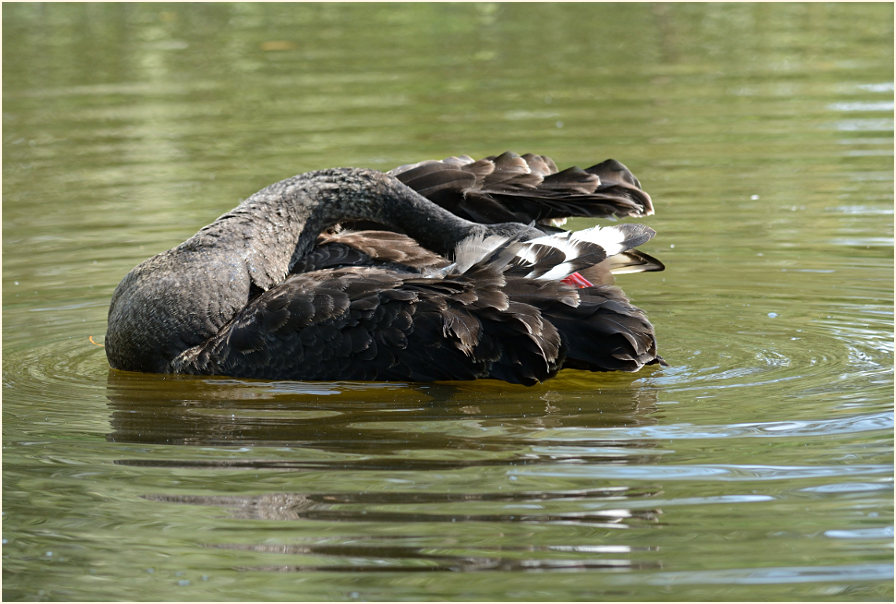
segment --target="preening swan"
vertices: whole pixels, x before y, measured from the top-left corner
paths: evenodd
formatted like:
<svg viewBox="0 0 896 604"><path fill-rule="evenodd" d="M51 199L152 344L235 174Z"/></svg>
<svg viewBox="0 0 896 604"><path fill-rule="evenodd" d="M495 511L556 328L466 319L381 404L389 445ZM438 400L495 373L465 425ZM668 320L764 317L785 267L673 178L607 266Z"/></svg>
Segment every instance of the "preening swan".
<svg viewBox="0 0 896 604"><path fill-rule="evenodd" d="M124 277L111 298L105 347L111 367L124 370L300 380L460 380L492 378L530 385L550 378L563 368L636 371L646 364L660 363L652 325L612 282L611 273L662 270L661 262L635 249L655 235L651 228L637 224L620 224L569 232L555 226L569 216L645 216L653 213L652 201L626 167L611 159L584 170L572 168L559 172L549 157L508 153L476 161L466 156L401 166L387 173L351 168L321 170L295 176L264 188L178 246L144 261Z"/></svg>

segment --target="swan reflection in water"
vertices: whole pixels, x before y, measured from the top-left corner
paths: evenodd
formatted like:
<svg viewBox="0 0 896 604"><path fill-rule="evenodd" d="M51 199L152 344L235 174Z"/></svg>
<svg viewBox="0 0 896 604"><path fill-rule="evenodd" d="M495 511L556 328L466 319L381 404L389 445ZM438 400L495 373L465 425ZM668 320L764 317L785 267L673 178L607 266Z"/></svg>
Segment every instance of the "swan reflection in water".
<svg viewBox="0 0 896 604"><path fill-rule="evenodd" d="M496 443L536 444L549 442L538 432L547 429L592 429L653 425L657 392L629 374L616 374L595 389L591 375L585 372L569 370L551 382L531 388L495 381L415 383L387 382L282 382L196 376L164 376L109 370L107 382L111 429L106 438L111 442L194 446L279 447L310 448L342 453L393 455L399 451L477 449L494 432ZM451 423L475 422L485 432L481 434L433 429L417 430L407 426L433 423L449 428ZM406 458L395 461L403 467L415 461Z"/></svg>
<svg viewBox="0 0 896 604"><path fill-rule="evenodd" d="M555 468L628 464L640 467L661 463L661 447L642 438L632 441L615 438L602 429L654 424L657 392L629 374L612 375L598 392L589 373L569 371L551 382L531 388L490 381L421 384L328 382L270 382L194 376L160 376L110 370L107 385L112 429L107 438L112 442L175 446L142 448L115 463L142 471L178 472L191 477L180 486L143 492L142 497L162 507L187 506L219 530L209 533L206 548L243 551L240 568L267 572L332 571L371 572L420 568L453 571L644 568L654 565L650 538L633 548L623 532L660 527L661 510L648 502L661 496L661 486L650 480L547 478L521 484L508 482L508 476ZM486 546L463 537L462 525L502 534L500 541ZM424 490L410 485L421 481L436 481ZM270 563L268 554L291 556ZM409 481L404 489L393 479ZM538 540L527 535L539 530Z"/></svg>
<svg viewBox="0 0 896 604"><path fill-rule="evenodd" d="M508 153L476 161L466 156L401 166L387 173L355 168L329 169L297 175L264 188L178 246L146 260L125 276L112 296L105 347L110 365L116 369L158 373L194 374L294 380L392 380L416 382L489 378L530 385L546 380L564 368L635 371L646 365L661 363L651 323L612 282L612 273L662 270L662 263L636 248L655 234L642 224L620 224L569 232L556 226L570 216L609 217L647 216L653 213L653 204L629 169L612 159L583 170L574 167L559 172L550 157Z"/></svg>

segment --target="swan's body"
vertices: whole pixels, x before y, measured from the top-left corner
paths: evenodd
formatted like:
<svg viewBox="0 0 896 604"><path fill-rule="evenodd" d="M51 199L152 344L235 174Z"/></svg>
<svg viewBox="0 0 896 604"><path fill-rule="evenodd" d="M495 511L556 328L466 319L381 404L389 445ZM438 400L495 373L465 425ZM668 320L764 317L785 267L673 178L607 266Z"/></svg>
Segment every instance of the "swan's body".
<svg viewBox="0 0 896 604"><path fill-rule="evenodd" d="M572 169L559 173L548 157L505 155L476 162L467 157L403 166L387 174L361 169L322 170L292 177L261 190L180 245L138 264L121 282L112 297L105 347L111 367L145 372L211 374L277 379L430 380L493 378L529 384L549 378L564 366L595 370L634 370L659 361L652 327L641 310L630 305L621 290L607 283L608 269L661 270L662 264L632 248L650 239L654 231L639 224L594 228L573 235L549 226L550 221L572 215L644 215L652 213L650 199L624 166L610 160L586 171ZM391 231L333 231L334 225L387 228ZM583 287L577 288L562 281L572 274Z"/></svg>

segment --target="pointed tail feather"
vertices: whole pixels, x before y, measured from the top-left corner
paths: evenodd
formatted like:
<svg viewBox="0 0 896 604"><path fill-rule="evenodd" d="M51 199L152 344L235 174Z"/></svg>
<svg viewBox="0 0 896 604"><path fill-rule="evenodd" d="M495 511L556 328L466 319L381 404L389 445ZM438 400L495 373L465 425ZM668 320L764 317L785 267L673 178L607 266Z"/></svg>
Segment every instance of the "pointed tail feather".
<svg viewBox="0 0 896 604"><path fill-rule="evenodd" d="M666 364L658 354L653 327L642 310L631 305L620 290L612 286L597 286L579 290L580 304L574 308L555 302L541 305L542 314L558 329L566 351L564 367L600 371L637 371L646 364Z"/></svg>

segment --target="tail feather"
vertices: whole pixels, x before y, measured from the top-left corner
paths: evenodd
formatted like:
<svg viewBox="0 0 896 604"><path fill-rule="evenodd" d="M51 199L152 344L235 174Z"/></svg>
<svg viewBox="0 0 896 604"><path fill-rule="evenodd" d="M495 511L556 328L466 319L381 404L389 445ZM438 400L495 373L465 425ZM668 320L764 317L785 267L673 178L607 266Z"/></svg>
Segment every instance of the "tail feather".
<svg viewBox="0 0 896 604"><path fill-rule="evenodd" d="M619 287L603 285L577 289L556 281L543 281L512 277L507 282L505 290L510 298L517 302L537 308L543 318L558 331L562 344L565 367L598 371L635 371L646 365L665 362L658 355L653 327L642 310L632 305Z"/></svg>
<svg viewBox="0 0 896 604"><path fill-rule="evenodd" d="M566 350L565 367L598 371L636 371L645 365L660 363L665 364L662 358L658 355L653 327L643 311L631 305L621 290L612 286L597 286L579 290L580 304L574 308L555 302L544 303L539 307L543 314L558 330Z"/></svg>
<svg viewBox="0 0 896 604"><path fill-rule="evenodd" d="M654 330L643 311L630 304L622 290L610 285L598 285L577 289L559 281L572 273L621 256L623 264L655 266L649 264L652 258L646 254L640 259L632 248L647 241L654 235L653 229L636 223L546 235L522 243L499 238L476 239L475 255L471 246L467 269L471 278L479 270L499 268L507 280L504 290L513 302L537 308L542 318L558 332L562 345L562 366L595 371L636 371L646 364L665 363L657 353Z"/></svg>

